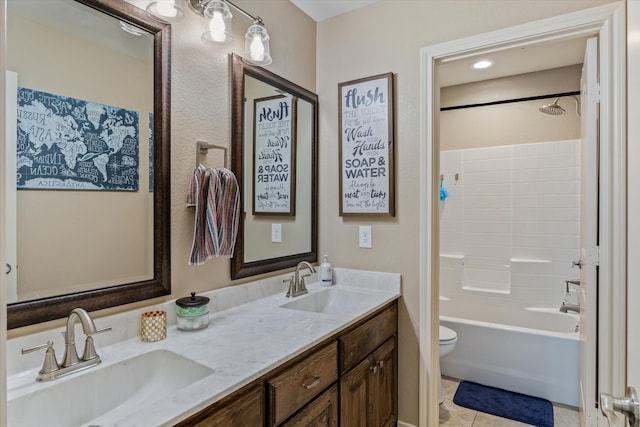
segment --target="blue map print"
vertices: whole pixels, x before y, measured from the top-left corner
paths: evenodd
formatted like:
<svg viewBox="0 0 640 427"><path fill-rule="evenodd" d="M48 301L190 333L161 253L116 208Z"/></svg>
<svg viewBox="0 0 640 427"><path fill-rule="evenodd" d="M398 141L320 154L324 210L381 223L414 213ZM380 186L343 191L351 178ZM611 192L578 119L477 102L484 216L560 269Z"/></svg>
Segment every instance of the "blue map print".
<svg viewBox="0 0 640 427"><path fill-rule="evenodd" d="M137 191L139 184L139 118L137 112L25 88L18 87L18 110L17 187L32 189L67 189Z"/></svg>

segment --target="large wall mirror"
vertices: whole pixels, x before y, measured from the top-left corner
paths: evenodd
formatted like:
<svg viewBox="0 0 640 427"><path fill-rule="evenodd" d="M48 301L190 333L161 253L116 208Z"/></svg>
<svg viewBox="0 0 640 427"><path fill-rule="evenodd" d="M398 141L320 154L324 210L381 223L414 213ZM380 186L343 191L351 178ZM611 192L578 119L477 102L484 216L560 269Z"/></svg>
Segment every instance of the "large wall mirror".
<svg viewBox="0 0 640 427"><path fill-rule="evenodd" d="M8 267L8 328L14 328L65 317L76 306L91 311L170 294L170 162L170 26L152 19L142 10L122 0L9 0L7 11L7 65L16 82L9 96L14 98L15 128L7 133L7 143L15 149L9 161L16 172L17 180L9 183L15 199L6 209L14 209L15 224L7 224L7 228L15 231L15 238L7 238L7 252L12 265Z"/></svg>
<svg viewBox="0 0 640 427"><path fill-rule="evenodd" d="M235 279L291 267L304 260L311 262L317 261L317 131L318 99L317 95L293 83L262 68L245 64L240 56L232 55L232 160L233 170L241 183L243 214L231 267L231 277Z"/></svg>

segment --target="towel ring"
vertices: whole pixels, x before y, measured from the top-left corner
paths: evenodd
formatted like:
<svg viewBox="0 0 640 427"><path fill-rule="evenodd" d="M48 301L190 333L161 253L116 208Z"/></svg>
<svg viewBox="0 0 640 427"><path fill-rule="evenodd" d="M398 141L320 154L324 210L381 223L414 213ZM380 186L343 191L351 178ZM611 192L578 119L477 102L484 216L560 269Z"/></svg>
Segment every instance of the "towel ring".
<svg viewBox="0 0 640 427"><path fill-rule="evenodd" d="M223 150L224 162L224 167L227 168L227 147L217 145L208 143L203 141L197 141L196 146L196 168L200 163L200 156L208 153L209 149L218 149Z"/></svg>

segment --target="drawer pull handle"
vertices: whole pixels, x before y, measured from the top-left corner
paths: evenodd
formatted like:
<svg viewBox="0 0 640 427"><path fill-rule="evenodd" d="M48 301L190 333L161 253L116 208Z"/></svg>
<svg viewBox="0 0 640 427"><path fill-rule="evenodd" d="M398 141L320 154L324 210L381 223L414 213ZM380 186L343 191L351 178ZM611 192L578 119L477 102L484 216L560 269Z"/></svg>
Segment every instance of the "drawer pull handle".
<svg viewBox="0 0 640 427"><path fill-rule="evenodd" d="M379 361L373 363L373 366L371 366L370 365L369 370L372 371L373 375L376 375L379 369L382 370L384 366L384 362L383 360L379 360Z"/></svg>
<svg viewBox="0 0 640 427"><path fill-rule="evenodd" d="M314 388L320 384L320 377L318 376L314 376L314 381L310 384L303 383L303 387L308 390Z"/></svg>

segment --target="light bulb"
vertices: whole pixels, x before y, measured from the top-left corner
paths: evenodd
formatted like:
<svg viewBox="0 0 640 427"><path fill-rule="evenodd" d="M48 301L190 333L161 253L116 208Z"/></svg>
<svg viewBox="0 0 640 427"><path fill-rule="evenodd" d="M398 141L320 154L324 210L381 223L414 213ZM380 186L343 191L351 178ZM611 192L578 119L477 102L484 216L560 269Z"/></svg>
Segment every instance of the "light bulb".
<svg viewBox="0 0 640 427"><path fill-rule="evenodd" d="M209 26L211 36L211 40L215 42L225 42L226 38L225 31L226 30L224 20L222 15L219 11L215 11L211 19Z"/></svg>
<svg viewBox="0 0 640 427"><path fill-rule="evenodd" d="M250 47L250 56L253 61L262 61L264 58L264 47L260 36L256 34L253 38Z"/></svg>
<svg viewBox="0 0 640 427"><path fill-rule="evenodd" d="M170 18L172 17L176 17L177 13L177 9L176 9L174 0L160 0L157 5L158 13L162 16Z"/></svg>

